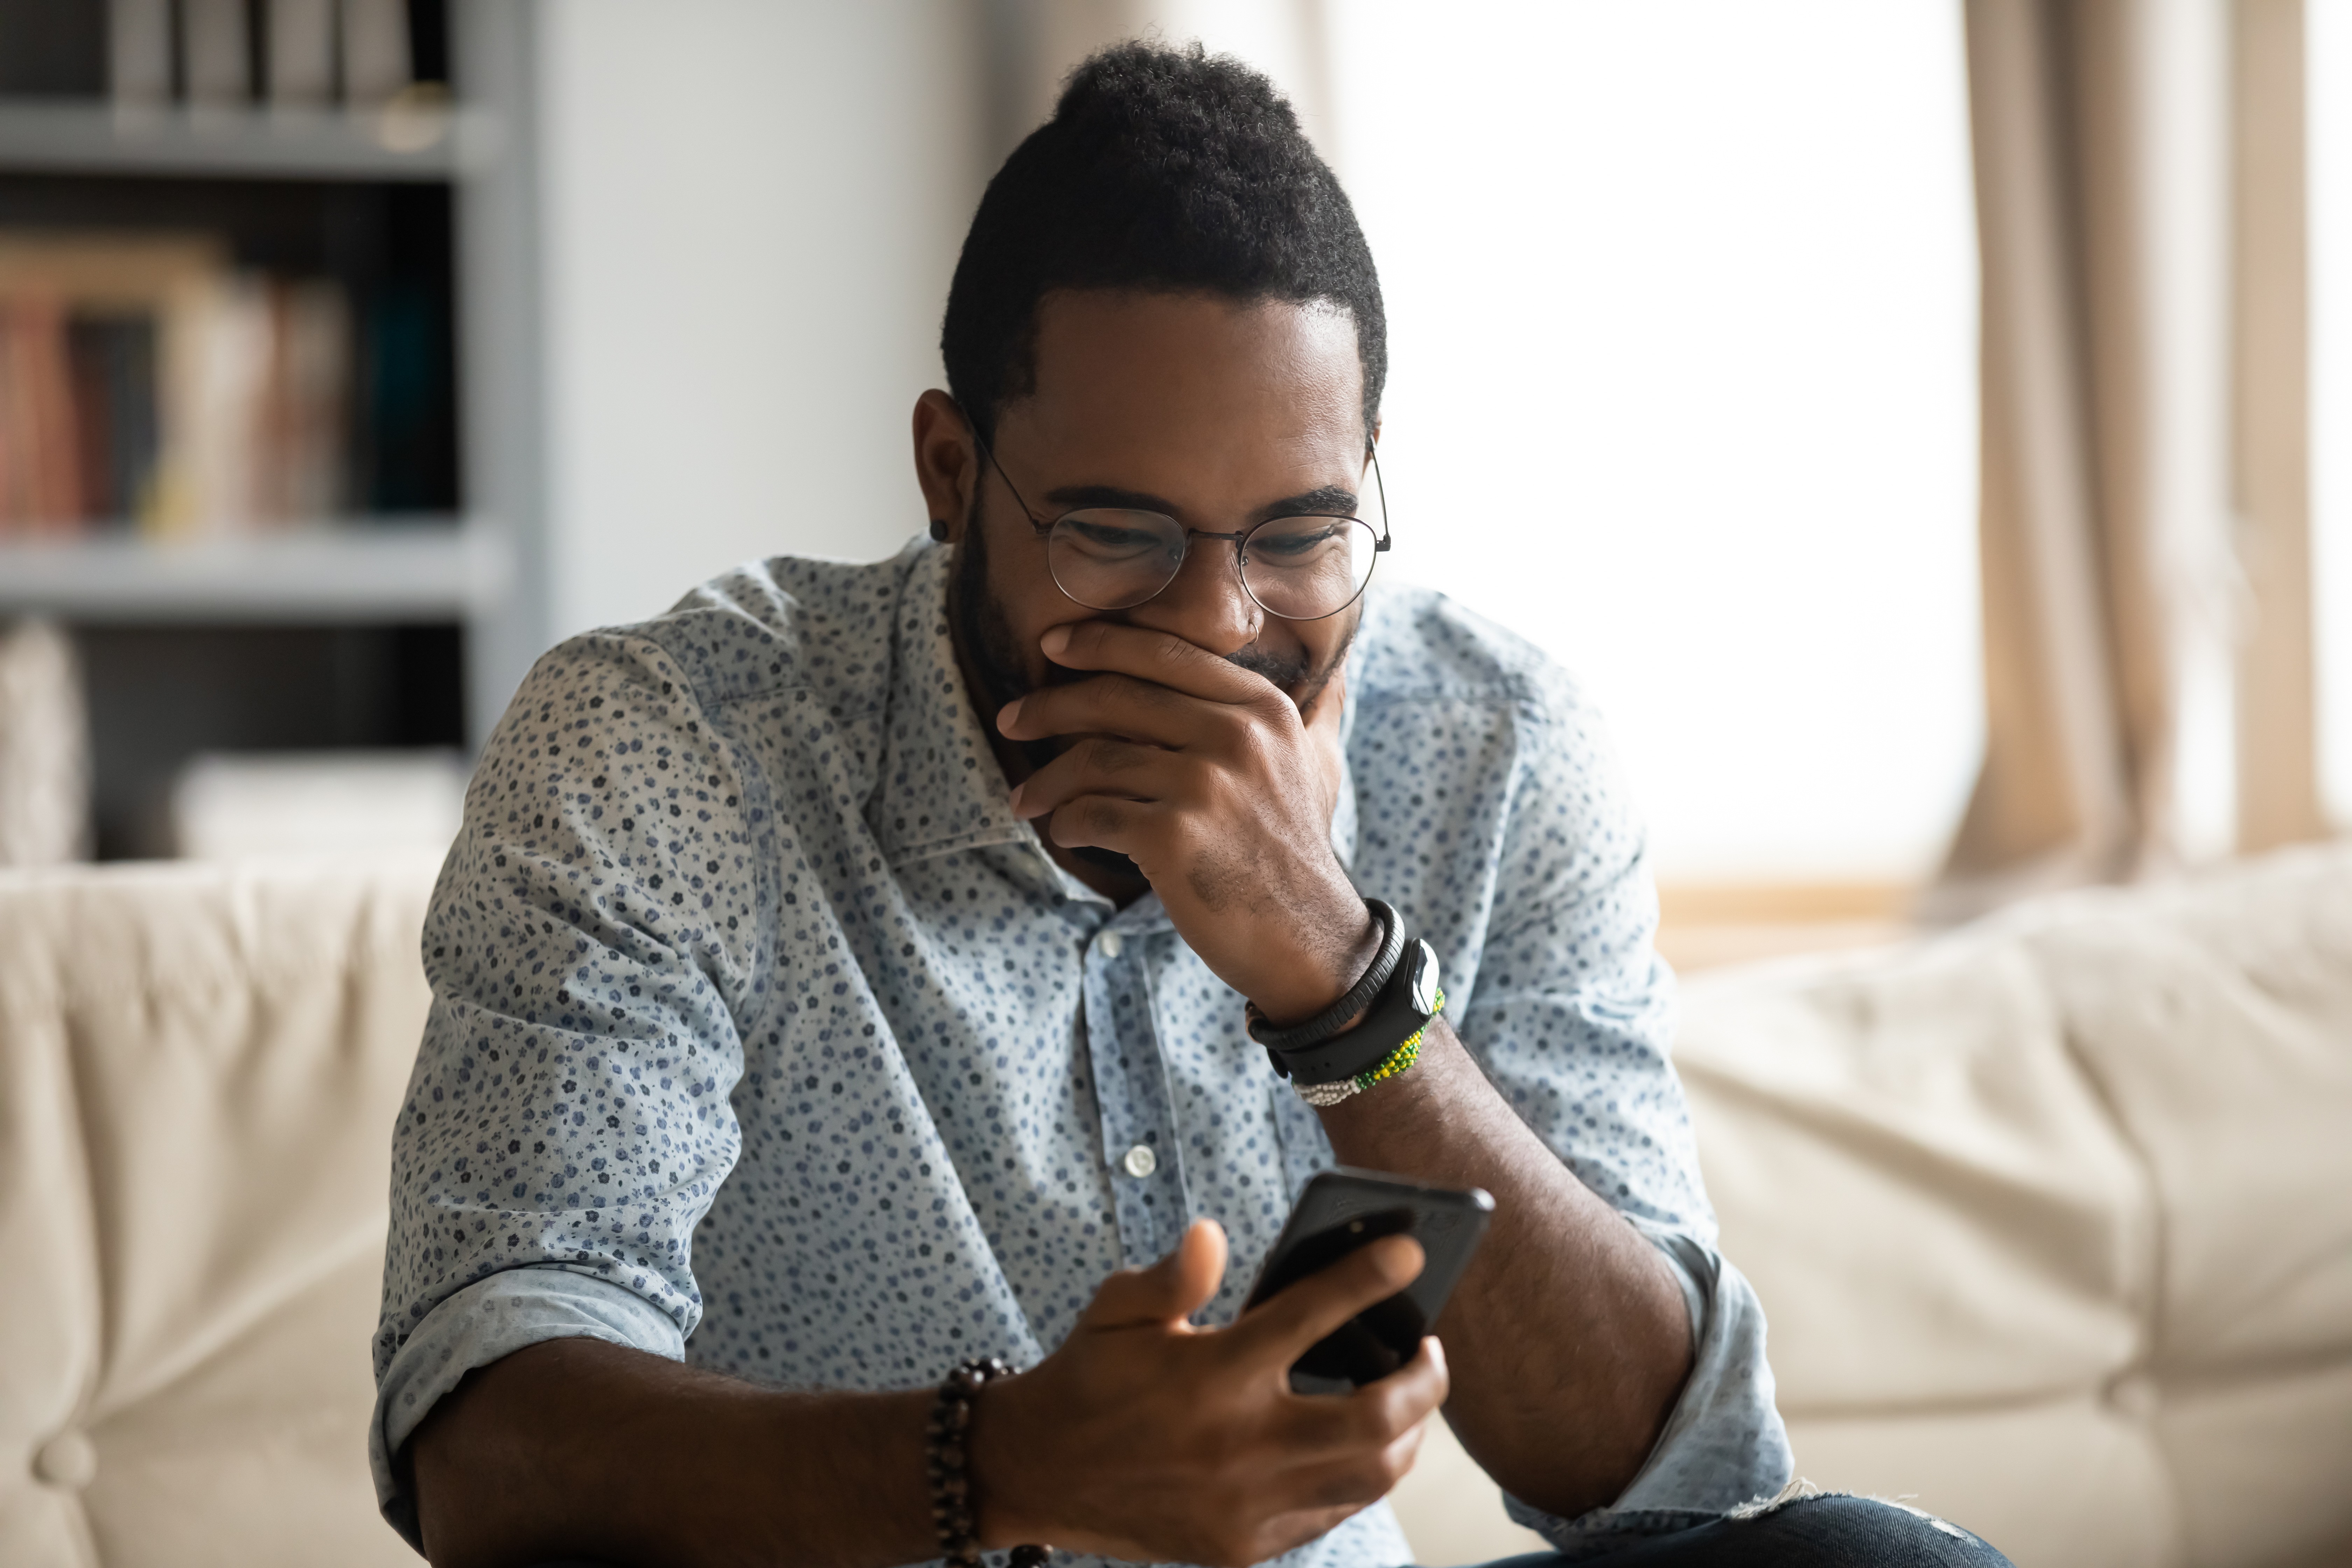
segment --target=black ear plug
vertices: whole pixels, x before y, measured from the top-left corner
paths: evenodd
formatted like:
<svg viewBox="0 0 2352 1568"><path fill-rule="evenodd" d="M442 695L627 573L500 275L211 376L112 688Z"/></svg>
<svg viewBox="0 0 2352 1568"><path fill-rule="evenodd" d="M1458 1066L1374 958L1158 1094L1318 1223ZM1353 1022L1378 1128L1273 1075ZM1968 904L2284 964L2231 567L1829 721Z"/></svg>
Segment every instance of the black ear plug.
<svg viewBox="0 0 2352 1568"><path fill-rule="evenodd" d="M929 521L929 537L936 542L946 542L949 538L949 525L945 520L934 518Z"/></svg>

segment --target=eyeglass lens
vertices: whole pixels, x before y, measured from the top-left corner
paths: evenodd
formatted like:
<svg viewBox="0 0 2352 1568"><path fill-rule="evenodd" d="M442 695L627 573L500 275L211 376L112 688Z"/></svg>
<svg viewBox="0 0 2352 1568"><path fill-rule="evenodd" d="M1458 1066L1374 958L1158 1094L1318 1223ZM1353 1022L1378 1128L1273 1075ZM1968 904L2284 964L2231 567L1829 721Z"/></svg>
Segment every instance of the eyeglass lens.
<svg viewBox="0 0 2352 1568"><path fill-rule="evenodd" d="M1250 531L1242 543L1242 579L1251 596L1270 614L1288 619L1318 620L1346 608L1365 587L1376 558L1377 537L1369 524L1353 518L1297 515L1271 520ZM1141 605L1166 588L1181 568L1189 534L1174 519L1154 512L1091 508L1066 514L1054 524L1048 538L1048 563L1057 585L1071 599L1092 609L1117 610Z"/></svg>

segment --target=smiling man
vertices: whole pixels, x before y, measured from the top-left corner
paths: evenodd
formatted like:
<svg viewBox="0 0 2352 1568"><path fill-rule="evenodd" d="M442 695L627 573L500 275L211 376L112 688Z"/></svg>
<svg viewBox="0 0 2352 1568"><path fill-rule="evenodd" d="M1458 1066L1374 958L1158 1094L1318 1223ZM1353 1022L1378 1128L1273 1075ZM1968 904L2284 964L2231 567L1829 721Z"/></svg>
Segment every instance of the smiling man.
<svg viewBox="0 0 2352 1568"><path fill-rule="evenodd" d="M386 1515L444 1567L588 1558L609 1563L889 1564L1049 1542L1066 1558L1355 1568L1410 1561L1383 1497L1438 1408L1524 1519L1569 1555L1625 1563L2000 1562L1974 1539L1878 1503L1822 1498L1729 1514L1790 1479L1755 1296L1718 1254L1667 1040L1671 978L1650 947L1655 908L1631 808L1575 689L1524 644L1431 595L1370 581L1391 530L1372 456L1387 356L1377 276L1345 196L1265 81L1233 62L1130 45L1092 59L988 188L955 275L942 342L950 389L918 401L912 445L930 537L873 566L775 558L701 588L660 619L568 642L526 681L484 757L425 935L436 1005L398 1130L373 1451ZM1242 1315L1241 1302L1302 1184L1336 1162L1494 1194L1494 1225L1431 1339L1404 1368L1347 1396L1294 1394L1285 1373L1307 1347L1419 1268L1414 1243L1383 1240ZM1316 1035L1361 1060L1339 1075L1278 1075L1268 1047ZM1445 540L1476 498L1423 498L1394 521ZM1404 939L1426 941L1443 980L1407 985Z"/></svg>

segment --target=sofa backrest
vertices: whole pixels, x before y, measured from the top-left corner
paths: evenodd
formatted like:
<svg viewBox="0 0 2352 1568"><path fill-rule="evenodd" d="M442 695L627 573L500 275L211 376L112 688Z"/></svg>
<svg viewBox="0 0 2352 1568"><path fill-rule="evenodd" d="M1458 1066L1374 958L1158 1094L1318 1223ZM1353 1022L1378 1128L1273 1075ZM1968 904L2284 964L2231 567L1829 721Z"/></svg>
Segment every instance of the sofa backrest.
<svg viewBox="0 0 2352 1568"><path fill-rule="evenodd" d="M427 999L415 946L436 864L407 859L220 867L171 864L0 873L0 1562L19 1568L414 1564L415 1555L378 1518L365 1465L365 1427L373 1399L367 1348L380 1298L390 1131L415 1056Z"/></svg>
<svg viewBox="0 0 2352 1568"><path fill-rule="evenodd" d="M2035 1565L2318 1563L2352 1537L2352 848L2297 852L2170 889L2067 897L1891 952L1710 976L1689 986L1678 1050L1727 1254L1757 1281L1801 1469L1821 1484L1919 1498ZM370 1340L379 1300L389 1138L427 1005L415 944L436 867L426 859L0 871L0 1563L15 1568L415 1563L375 1511L364 1457ZM1416 1490L1406 1522L1434 1540L1444 1510L1493 1509L1493 1492L1469 1477L1446 1497Z"/></svg>
<svg viewBox="0 0 2352 1568"><path fill-rule="evenodd" d="M1802 1474L1827 1487L1903 1495L1980 1531L2025 1568L2042 1564L2283 1564L2352 1561L2352 846L2289 852L2173 885L2051 898L1940 938L1883 953L1706 976L1687 987L1676 1049L1727 1255L1753 1279L1770 1321L1769 1353Z"/></svg>

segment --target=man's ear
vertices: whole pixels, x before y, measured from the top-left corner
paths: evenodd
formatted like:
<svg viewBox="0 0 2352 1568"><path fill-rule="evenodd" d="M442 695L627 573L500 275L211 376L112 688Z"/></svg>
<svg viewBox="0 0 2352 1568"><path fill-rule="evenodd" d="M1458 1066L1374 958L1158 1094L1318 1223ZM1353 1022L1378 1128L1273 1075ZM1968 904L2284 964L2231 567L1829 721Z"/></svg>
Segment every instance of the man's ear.
<svg viewBox="0 0 2352 1568"><path fill-rule="evenodd" d="M930 537L944 543L961 540L978 475L977 451L971 426L952 395L936 388L920 394L913 409L911 432L917 480L930 521Z"/></svg>

